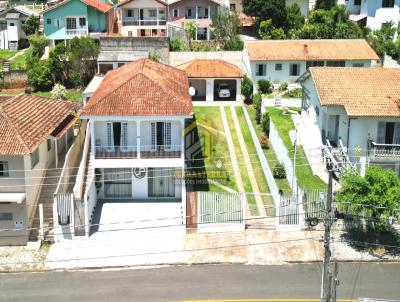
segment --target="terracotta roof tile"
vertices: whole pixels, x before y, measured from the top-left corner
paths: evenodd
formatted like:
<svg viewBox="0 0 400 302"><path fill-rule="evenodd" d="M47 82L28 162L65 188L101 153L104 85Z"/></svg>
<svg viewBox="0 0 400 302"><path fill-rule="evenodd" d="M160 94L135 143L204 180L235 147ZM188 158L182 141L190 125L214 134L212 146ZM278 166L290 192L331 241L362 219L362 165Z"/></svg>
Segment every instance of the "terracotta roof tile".
<svg viewBox="0 0 400 302"><path fill-rule="evenodd" d="M268 61L279 60L298 60L302 61L306 60L378 60L379 58L366 41L361 39L345 39L341 40L274 40L252 41L247 41L246 46L250 60L264 60Z"/></svg>
<svg viewBox="0 0 400 302"><path fill-rule="evenodd" d="M189 77L194 78L198 77L203 78L239 78L243 77L243 73L239 67L235 65L222 60L216 59L198 59L176 66L178 68L186 71Z"/></svg>
<svg viewBox="0 0 400 302"><path fill-rule="evenodd" d="M94 0L83 0L83 2L90 6L95 8L100 11L104 13L106 13L112 9L114 7L111 5L107 4L100 1Z"/></svg>
<svg viewBox="0 0 400 302"><path fill-rule="evenodd" d="M343 106L349 116L383 116L400 117L400 69L372 68L342 68L313 67L308 70L314 82L320 101L321 105L326 105Z"/></svg>
<svg viewBox="0 0 400 302"><path fill-rule="evenodd" d="M191 98L188 92L189 86L186 72L148 59L140 59L108 72L98 88L89 100L82 111L82 115L87 116L110 116L114 115L118 116L185 115L191 115L193 110Z"/></svg>
<svg viewBox="0 0 400 302"><path fill-rule="evenodd" d="M28 94L22 94L0 103L0 155L26 155L32 153L43 141L47 139L56 128L66 119L70 117L72 113L78 109L77 105L70 102L35 96Z"/></svg>

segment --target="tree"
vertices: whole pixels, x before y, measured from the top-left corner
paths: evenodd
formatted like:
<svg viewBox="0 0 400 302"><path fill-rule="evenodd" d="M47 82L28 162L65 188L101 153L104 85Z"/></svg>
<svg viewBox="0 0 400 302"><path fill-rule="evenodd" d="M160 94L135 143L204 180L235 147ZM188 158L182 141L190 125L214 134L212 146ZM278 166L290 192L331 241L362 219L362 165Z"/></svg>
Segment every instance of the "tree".
<svg viewBox="0 0 400 302"><path fill-rule="evenodd" d="M238 43L238 31L241 23L238 14L228 9L218 9L212 17L211 29L214 35L216 41L221 45L224 50L237 50L238 46L240 47L240 43ZM243 48L243 44L241 44L241 48Z"/></svg>
<svg viewBox="0 0 400 302"><path fill-rule="evenodd" d="M400 207L400 180L393 170L389 169L385 169L379 166L370 166L367 170L364 178L359 173L352 170L346 171L341 182L341 188L336 195L336 200L341 206L352 214L374 218L374 224L377 229L385 229L387 225L387 219L390 217L399 217L400 213L398 210Z"/></svg>
<svg viewBox="0 0 400 302"><path fill-rule="evenodd" d="M192 49L192 41L194 38L196 34L197 29L196 24L192 21L190 21L186 23L185 30L188 37L189 47L189 49Z"/></svg>
<svg viewBox="0 0 400 302"><path fill-rule="evenodd" d="M264 134L266 134L269 138L270 126L270 116L268 112L266 110L262 116L261 122L261 126Z"/></svg>
<svg viewBox="0 0 400 302"><path fill-rule="evenodd" d="M269 20L261 21L259 28L259 36L263 39L267 40L271 39L278 40L285 39L286 37L284 30L281 28L276 28L272 25L272 21L270 18Z"/></svg>
<svg viewBox="0 0 400 302"><path fill-rule="evenodd" d="M94 40L87 36L83 36L81 37L75 37L70 41L69 52L69 58L71 69L71 74L70 79L74 82L75 86L83 86L87 84L92 78L96 71L96 63L97 57L99 53L99 46L94 41Z"/></svg>
<svg viewBox="0 0 400 302"><path fill-rule="evenodd" d="M37 60L34 65L31 66L27 71L28 82L37 90L47 91L50 90L53 85L53 79L52 77L50 65L48 60Z"/></svg>
<svg viewBox="0 0 400 302"><path fill-rule="evenodd" d="M31 66L35 64L37 60L41 60L40 59L43 55L45 51L45 47L48 45L48 41L44 36L38 35L32 35L28 37L29 43L30 41L30 46L27 52L26 57L27 68L29 69Z"/></svg>
<svg viewBox="0 0 400 302"><path fill-rule="evenodd" d="M396 32L396 30L392 22L389 23L384 23L379 30L375 30L370 32L367 36L367 40L370 45L378 55L379 55L382 59L385 53L393 57L396 53L396 44L393 40Z"/></svg>
<svg viewBox="0 0 400 302"><path fill-rule="evenodd" d="M257 83L259 91L263 94L271 93L272 91L272 87L271 83L267 80L263 79L259 79Z"/></svg>
<svg viewBox="0 0 400 302"><path fill-rule="evenodd" d="M68 47L63 43L58 43L54 48L50 50L49 55L49 61L54 81L55 82L60 82L65 85L69 79L69 75L70 71L68 59L69 51Z"/></svg>
<svg viewBox="0 0 400 302"><path fill-rule="evenodd" d="M244 13L249 16L255 17L257 19L258 23L262 21L272 19L272 25L276 28L286 28L286 19L287 21L285 0L267 0L269 1L261 0L243 0L242 4Z"/></svg>
<svg viewBox="0 0 400 302"><path fill-rule="evenodd" d="M56 84L55 84L51 92L51 98L56 99L66 100L67 98L67 92L66 88L62 85L58 83Z"/></svg>
<svg viewBox="0 0 400 302"><path fill-rule="evenodd" d="M241 92L247 102L250 102L251 100L252 95L253 91L253 84L250 78L246 75L245 75L242 81L241 86Z"/></svg>
<svg viewBox="0 0 400 302"><path fill-rule="evenodd" d="M176 38L171 38L170 41L170 50L173 51L179 52L180 51L184 51L188 50L188 48L186 44L182 39Z"/></svg>
<svg viewBox="0 0 400 302"><path fill-rule="evenodd" d="M33 35L38 33L40 21L40 19L38 16L30 15L21 25L21 27L24 32L26 35L27 36Z"/></svg>
<svg viewBox="0 0 400 302"><path fill-rule="evenodd" d="M262 98L261 94L259 92L254 95L253 102L255 113L255 119L257 124L260 124L261 120L261 114Z"/></svg>
<svg viewBox="0 0 400 302"><path fill-rule="evenodd" d="M332 9L335 5L336 4L336 0L316 0L315 7L315 9L321 9L328 10Z"/></svg>
<svg viewBox="0 0 400 302"><path fill-rule="evenodd" d="M303 26L305 22L305 18L303 14L301 13L301 9L298 3L294 1L294 3L290 5L286 8L287 13L287 20L286 22L287 30L298 30Z"/></svg>

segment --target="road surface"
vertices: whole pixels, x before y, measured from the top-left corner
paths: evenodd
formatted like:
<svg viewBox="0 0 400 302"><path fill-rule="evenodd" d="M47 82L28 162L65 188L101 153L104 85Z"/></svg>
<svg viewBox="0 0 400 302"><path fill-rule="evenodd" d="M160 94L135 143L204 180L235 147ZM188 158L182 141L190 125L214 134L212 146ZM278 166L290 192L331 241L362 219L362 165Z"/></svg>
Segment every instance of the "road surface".
<svg viewBox="0 0 400 302"><path fill-rule="evenodd" d="M298 264L282 266L217 265L178 266L147 269L102 270L59 272L27 273L10 273L0 274L0 301L59 301L141 301L193 301L217 299L227 301L235 299L263 301L272 301L271 298L297 298L292 301L317 301L310 298L318 299L320 294L321 266L320 262L312 264ZM338 297L342 299L355 299L361 296L391 299L400 298L400 264L390 264L344 263L339 265L339 278L341 283L338 289Z"/></svg>

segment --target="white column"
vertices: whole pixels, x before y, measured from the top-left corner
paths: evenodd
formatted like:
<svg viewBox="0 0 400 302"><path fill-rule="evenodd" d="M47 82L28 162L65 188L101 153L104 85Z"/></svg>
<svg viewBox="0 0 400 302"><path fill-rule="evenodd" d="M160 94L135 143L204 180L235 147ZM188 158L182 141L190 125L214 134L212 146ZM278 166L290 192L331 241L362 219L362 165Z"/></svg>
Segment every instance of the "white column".
<svg viewBox="0 0 400 302"><path fill-rule="evenodd" d="M92 153L91 151L91 156L93 156L92 160L93 159L95 158L96 151L95 140L95 136L94 121L92 120L93 121L89 121L90 127L91 137L90 135L91 141L91 147Z"/></svg>
<svg viewBox="0 0 400 302"><path fill-rule="evenodd" d="M210 32L209 27L206 28L207 32L207 41L211 40L210 39Z"/></svg>
<svg viewBox="0 0 400 302"><path fill-rule="evenodd" d="M206 100L207 102L211 102L214 101L214 79L212 78L210 79L206 79Z"/></svg>
<svg viewBox="0 0 400 302"><path fill-rule="evenodd" d="M211 6L209 6L208 9L208 17L209 21L211 19L210 15L211 17Z"/></svg>
<svg viewBox="0 0 400 302"><path fill-rule="evenodd" d="M241 93L241 79L239 78L237 79L236 80L236 101L240 102L242 100Z"/></svg>
<svg viewBox="0 0 400 302"><path fill-rule="evenodd" d="M138 121L136 123L136 127L137 143L137 158L140 159L140 151L141 147L140 134L140 129L141 123L142 122Z"/></svg>
<svg viewBox="0 0 400 302"><path fill-rule="evenodd" d="M197 21L198 18L198 8L196 5L195 10L195 17Z"/></svg>

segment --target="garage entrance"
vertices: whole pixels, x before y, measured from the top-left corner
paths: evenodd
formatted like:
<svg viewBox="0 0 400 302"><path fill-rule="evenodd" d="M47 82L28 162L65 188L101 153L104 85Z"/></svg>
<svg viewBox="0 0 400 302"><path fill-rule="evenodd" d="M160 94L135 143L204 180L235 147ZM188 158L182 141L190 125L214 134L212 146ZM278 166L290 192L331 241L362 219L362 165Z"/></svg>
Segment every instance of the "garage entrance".
<svg viewBox="0 0 400 302"><path fill-rule="evenodd" d="M193 101L205 101L206 99L206 80L204 79L190 79L189 82L189 86L194 88L195 90L195 94L192 98Z"/></svg>
<svg viewBox="0 0 400 302"><path fill-rule="evenodd" d="M215 79L214 82L214 100L217 101L236 101L237 85L237 80L235 79ZM221 85L222 83L222 86L228 85L229 93L230 91L230 96L228 97L221 97L219 92Z"/></svg>

